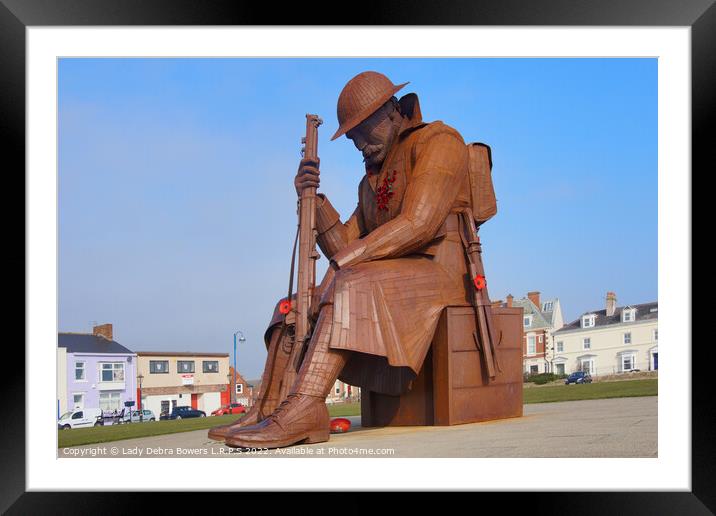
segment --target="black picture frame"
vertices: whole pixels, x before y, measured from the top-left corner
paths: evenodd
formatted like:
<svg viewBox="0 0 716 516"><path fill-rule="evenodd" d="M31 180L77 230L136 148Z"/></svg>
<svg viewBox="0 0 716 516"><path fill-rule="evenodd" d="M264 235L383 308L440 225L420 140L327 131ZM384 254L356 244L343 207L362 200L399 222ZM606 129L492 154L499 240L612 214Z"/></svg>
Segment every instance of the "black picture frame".
<svg viewBox="0 0 716 516"><path fill-rule="evenodd" d="M716 89L716 8L713 0L663 1L637 0L558 0L482 2L459 0L444 4L433 2L366 2L355 6L354 12L337 23L321 14L336 12L335 3L282 3L279 10L274 4L224 1L154 0L57 0L0 0L0 128L5 160L16 158L4 177L18 182L16 191L25 191L24 174L18 173L25 168L25 29L32 26L137 25L337 25L349 20L351 25L454 25L649 26L691 26L692 120L692 168L706 174L706 164L714 164L714 145L706 128L713 126L714 96ZM584 493L474 494L472 503L484 509L497 502L502 510L521 506L533 513L577 512L581 514L708 514L716 510L716 457L711 432L716 426L716 413L708 384L713 345L704 341L701 346L692 346L692 490L688 492L602 492ZM0 510L9 514L66 513L123 513L138 500L123 493L55 493L25 492L25 452L25 417L6 417L1 426L0 459L5 474L0 482ZM10 363L24 365L5 370L6 414L24 414L26 410L40 410L25 405L25 357L19 345L6 343ZM21 254L25 264L24 226L8 224L6 230L14 240L13 269L19 268ZM191 493L164 493L161 498L186 512L194 502ZM358 494L339 498L325 496L326 507L336 503L348 508L366 506ZM14 302L8 321L24 320L24 303ZM2 204L8 221L17 219L17 212L11 202ZM401 513L412 509L401 502ZM413 497L411 503L422 504L420 497ZM685 171L684 181L695 176Z"/></svg>

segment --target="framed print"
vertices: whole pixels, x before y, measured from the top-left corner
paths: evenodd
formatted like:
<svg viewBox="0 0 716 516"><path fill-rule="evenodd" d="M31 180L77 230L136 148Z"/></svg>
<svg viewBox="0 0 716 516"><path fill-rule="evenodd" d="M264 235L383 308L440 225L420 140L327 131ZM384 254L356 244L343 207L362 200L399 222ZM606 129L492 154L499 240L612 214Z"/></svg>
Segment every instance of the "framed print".
<svg viewBox="0 0 716 516"><path fill-rule="evenodd" d="M8 155L16 155L26 193L26 352L13 351L8 408L17 413L4 424L2 460L16 472L1 486L3 511L31 514L50 504L69 513L72 497L55 491L237 491L529 491L539 505L570 504L595 515L611 508L639 513L704 512L714 509L711 425L715 423L707 385L710 346L692 343L690 173L714 153L705 132L713 97L715 7L701 0L672 6L583 2L576 8L546 1L539 9L458 1L448 9L426 4L361 10L348 22L312 18L295 7L276 13L242 10L220 2L197 9L195 4L158 1L134 5L79 1L54 4L0 0L3 115ZM296 212L293 181L308 111L324 117L317 138L323 174L321 183L344 222L355 207L356 150L348 139L328 144L356 127L334 107L347 80L364 70L383 70L396 88L409 81L419 96L425 119L453 121L467 143L482 140L489 146L497 203L534 220L502 238L485 223L485 267L477 291L489 284L493 309L514 308L509 277L519 262L549 269L550 253L572 253L574 265L559 278L532 272L534 280L608 290L644 273L647 299L624 299L619 325L642 321L643 311L661 314L661 339L668 343L658 361L658 328L649 326L643 351L637 331L619 333L619 349L605 366L598 357L599 341L581 334L572 357L569 331L527 332L552 306L552 297L529 291L523 300L541 309L521 318L525 355L544 354L543 361L519 360L519 391L539 374L564 384L576 363L580 378L643 374L650 384L646 405L625 405L620 438L600 430L596 405L543 404L554 426L538 427L537 407L526 405L520 440L533 439L532 452L512 451L498 427L489 445L487 422L481 439L459 432L364 431L360 443L403 443L395 457L233 457L215 457L222 445L178 431L136 445L139 433L113 442L65 440L90 434L72 426L96 409L95 423L134 432L183 419L205 432L202 420L232 416L232 407L253 405L263 376L265 324L285 297ZM540 253L490 264L491 246L539 237ZM599 331L601 305L570 307L562 328ZM402 184L398 173L383 180L383 193L371 216L383 216ZM606 222L580 228L576 206L590 206ZM390 294L362 294L356 300L390 313ZM111 343L94 356L79 336L88 324L92 335ZM357 391L331 377L329 394L343 403ZM355 264L339 254L317 263L319 273ZM363 393L361 423L380 418L378 406ZM552 239L550 212L575 225ZM87 511L102 509L114 495L87 495ZM245 460L248 473L237 484L233 460ZM415 296L408 330L423 322ZM564 169L558 192L545 176ZM492 102L474 109L480 94ZM577 476L569 471L577 462L585 466ZM566 424L554 425L559 409Z"/></svg>

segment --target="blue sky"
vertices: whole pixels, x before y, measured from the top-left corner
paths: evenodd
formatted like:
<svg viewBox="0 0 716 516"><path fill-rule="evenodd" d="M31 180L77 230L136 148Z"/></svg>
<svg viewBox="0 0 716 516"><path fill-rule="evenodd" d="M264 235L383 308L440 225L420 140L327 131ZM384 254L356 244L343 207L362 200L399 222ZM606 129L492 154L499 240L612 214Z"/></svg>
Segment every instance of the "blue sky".
<svg viewBox="0 0 716 516"><path fill-rule="evenodd" d="M359 153L345 137L329 142L336 128L336 99L347 81L362 70L379 70L396 83L411 81L400 93L417 92L426 121L441 120L459 130L466 141L482 141L492 147L498 214L480 230L491 299L540 290L543 299L559 297L567 322L588 310L603 308L606 291L616 291L619 306L657 300L657 59L61 59L59 69L59 331L90 331L92 322L113 322L116 339L131 349L231 352L233 331L240 330L248 337L238 352L239 370L252 379L261 375L265 353L262 337L276 301L286 293L295 223L296 197L293 184L307 112L320 114L325 122L318 132L322 190L345 219L355 207L363 169ZM327 265L323 258L318 265L319 279Z"/></svg>

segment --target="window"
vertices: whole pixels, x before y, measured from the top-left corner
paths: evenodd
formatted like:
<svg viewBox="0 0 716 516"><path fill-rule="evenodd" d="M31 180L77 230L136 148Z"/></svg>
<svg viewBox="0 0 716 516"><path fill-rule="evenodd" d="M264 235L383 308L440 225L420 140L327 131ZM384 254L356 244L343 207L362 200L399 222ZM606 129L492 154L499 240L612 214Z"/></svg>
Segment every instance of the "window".
<svg viewBox="0 0 716 516"><path fill-rule="evenodd" d="M530 368L530 374L538 374L538 366L536 365L531 365Z"/></svg>
<svg viewBox="0 0 716 516"><path fill-rule="evenodd" d="M556 351L560 353L564 351L563 341L558 341L556 344Z"/></svg>
<svg viewBox="0 0 716 516"><path fill-rule="evenodd" d="M591 349L591 339L589 338L584 338L583 341L583 349L586 350Z"/></svg>
<svg viewBox="0 0 716 516"><path fill-rule="evenodd" d="M529 327L531 324L532 320L532 316L530 315L526 316L524 316L523 323L524 327Z"/></svg>
<svg viewBox="0 0 716 516"><path fill-rule="evenodd" d="M239 383L237 383L236 386L236 394L243 394L243 384Z"/></svg>
<svg viewBox="0 0 716 516"><path fill-rule="evenodd" d="M335 394L338 395L340 394L340 386L338 385L336 385L335 390Z"/></svg>
<svg viewBox="0 0 716 516"><path fill-rule="evenodd" d="M78 409L83 409L84 405L84 395L81 393L75 393L77 394L73 394L73 407L75 410Z"/></svg>
<svg viewBox="0 0 716 516"><path fill-rule="evenodd" d="M635 314L636 310L632 308L628 308L623 310L622 315L622 322L633 322L635 319Z"/></svg>
<svg viewBox="0 0 716 516"><path fill-rule="evenodd" d="M158 361L150 360L150 374L168 374L169 366L169 361Z"/></svg>
<svg viewBox="0 0 716 516"><path fill-rule="evenodd" d="M561 375L565 374L565 364L561 363L559 364L555 364L555 373L559 375Z"/></svg>
<svg viewBox="0 0 716 516"><path fill-rule="evenodd" d="M218 373L219 369L219 365L218 361L203 361L203 372L206 373Z"/></svg>
<svg viewBox="0 0 716 516"><path fill-rule="evenodd" d="M124 364L120 362L118 363L101 363L101 382L124 382Z"/></svg>
<svg viewBox="0 0 716 516"><path fill-rule="evenodd" d="M586 315L582 317L582 328L587 328L596 326L595 325L595 316L593 315Z"/></svg>
<svg viewBox="0 0 716 516"><path fill-rule="evenodd" d="M551 312L553 309L553 302L550 301L543 304L542 312Z"/></svg>
<svg viewBox="0 0 716 516"><path fill-rule="evenodd" d="M654 341L658 341L658 329L654 329L653 333L653 337Z"/></svg>
<svg viewBox="0 0 716 516"><path fill-rule="evenodd" d="M120 411L120 392L101 392L99 398L100 409L105 412Z"/></svg>
<svg viewBox="0 0 716 516"><path fill-rule="evenodd" d="M623 355L622 356L622 371L630 371L635 368L634 367L634 355L632 354L625 354Z"/></svg>
<svg viewBox="0 0 716 516"><path fill-rule="evenodd" d="M593 363L592 359L583 359L581 362L581 371L591 374L593 371Z"/></svg>
<svg viewBox="0 0 716 516"><path fill-rule="evenodd" d="M72 419L82 419L83 417L83 412L81 411L79 412L75 412L77 413L73 414Z"/></svg>
<svg viewBox="0 0 716 516"><path fill-rule="evenodd" d="M85 362L76 362L75 365L75 380L78 381L84 381L86 380L85 375Z"/></svg>
<svg viewBox="0 0 716 516"><path fill-rule="evenodd" d="M631 333L629 332L625 333L624 332L623 341L624 339L624 344L630 344L631 342Z"/></svg>
<svg viewBox="0 0 716 516"><path fill-rule="evenodd" d="M194 373L195 371L195 365L194 361L177 361L177 372L180 373Z"/></svg>
<svg viewBox="0 0 716 516"><path fill-rule="evenodd" d="M528 336L527 339L527 353L528 355L532 355L536 353L535 338L535 336Z"/></svg>
<svg viewBox="0 0 716 516"><path fill-rule="evenodd" d="M538 342L541 343L543 342L543 337L544 336L540 335L538 337Z"/></svg>

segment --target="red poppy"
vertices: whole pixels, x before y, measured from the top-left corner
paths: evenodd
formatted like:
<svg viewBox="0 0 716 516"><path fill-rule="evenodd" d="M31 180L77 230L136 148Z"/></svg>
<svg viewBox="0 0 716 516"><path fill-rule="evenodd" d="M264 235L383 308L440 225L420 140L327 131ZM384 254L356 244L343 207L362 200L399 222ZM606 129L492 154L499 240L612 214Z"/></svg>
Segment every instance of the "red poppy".
<svg viewBox="0 0 716 516"><path fill-rule="evenodd" d="M383 180L383 185L376 189L376 197L378 209L388 211L388 204L390 200L394 195L393 188L393 183L395 182L396 178L397 171L393 170L392 175L387 175Z"/></svg>
<svg viewBox="0 0 716 516"><path fill-rule="evenodd" d="M343 418L336 418L331 420L330 425L330 429L331 433L343 433L347 432L350 428L351 424L350 420Z"/></svg>
<svg viewBox="0 0 716 516"><path fill-rule="evenodd" d="M287 314L290 312L291 308L291 303L289 300L285 299L280 302L279 308L279 312L282 314Z"/></svg>
<svg viewBox="0 0 716 516"><path fill-rule="evenodd" d="M481 290L486 287L486 280L484 276L482 275L478 275L473 279L476 289Z"/></svg>

